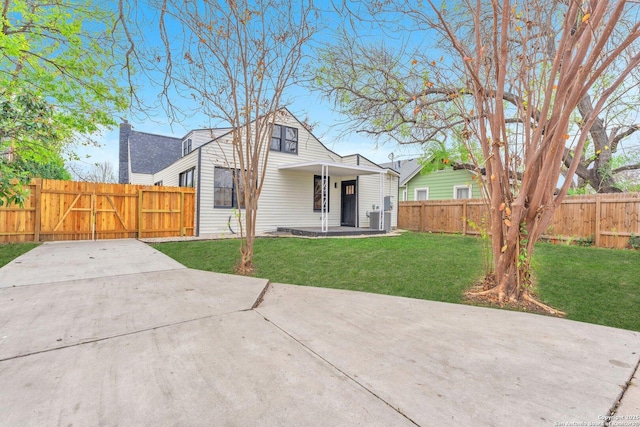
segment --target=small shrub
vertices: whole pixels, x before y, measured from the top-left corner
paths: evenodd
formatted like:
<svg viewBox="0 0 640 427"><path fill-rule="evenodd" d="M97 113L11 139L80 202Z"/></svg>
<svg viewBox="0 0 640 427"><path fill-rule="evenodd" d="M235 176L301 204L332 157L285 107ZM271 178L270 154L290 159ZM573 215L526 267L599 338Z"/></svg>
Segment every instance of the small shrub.
<svg viewBox="0 0 640 427"><path fill-rule="evenodd" d="M593 246L594 242L594 236L589 236L587 237L583 237L576 239L576 245L581 246L588 247Z"/></svg>
<svg viewBox="0 0 640 427"><path fill-rule="evenodd" d="M640 250L640 235L636 235L633 232L629 238L628 247L630 249Z"/></svg>

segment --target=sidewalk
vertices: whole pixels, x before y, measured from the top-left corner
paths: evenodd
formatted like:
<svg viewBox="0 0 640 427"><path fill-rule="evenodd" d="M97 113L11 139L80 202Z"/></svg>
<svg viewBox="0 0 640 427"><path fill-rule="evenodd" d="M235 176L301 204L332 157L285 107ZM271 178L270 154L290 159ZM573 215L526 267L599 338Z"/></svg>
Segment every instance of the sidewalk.
<svg viewBox="0 0 640 427"><path fill-rule="evenodd" d="M454 426L570 425L579 422L602 424L637 368L640 357L640 333L522 313L330 289L270 284L266 280L190 270L137 240L45 243L0 269L0 425L258 425L387 426L391 425ZM630 386L616 415L639 425L630 416L640 414L637 381Z"/></svg>

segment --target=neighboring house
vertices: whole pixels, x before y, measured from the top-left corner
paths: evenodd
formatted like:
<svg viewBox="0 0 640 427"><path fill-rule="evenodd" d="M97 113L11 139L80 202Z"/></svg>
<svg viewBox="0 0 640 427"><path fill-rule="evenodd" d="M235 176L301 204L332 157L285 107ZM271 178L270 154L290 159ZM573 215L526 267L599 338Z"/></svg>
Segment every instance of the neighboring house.
<svg viewBox="0 0 640 427"><path fill-rule="evenodd" d="M474 198L482 198L481 186L475 178L477 173L467 170L456 170L449 168L424 174L421 173L422 168L417 159L411 159L382 164L381 166L392 168L400 173L398 201L436 200Z"/></svg>
<svg viewBox="0 0 640 427"><path fill-rule="evenodd" d="M271 142L265 179L258 205L256 232L274 231L279 227L334 227L341 226L366 228L370 226L369 212L387 208L391 211L391 228L397 227L397 201L399 174L391 169L383 168L360 155L341 156L328 149L287 110L283 109L278 115ZM241 213L233 177L236 170L231 143L232 129L203 129L191 131L182 138L172 138L133 131L128 122L120 125L120 182L124 183L172 186L196 187L196 235L230 233L238 230L236 216ZM327 185L327 203L323 203L322 192L323 176Z"/></svg>

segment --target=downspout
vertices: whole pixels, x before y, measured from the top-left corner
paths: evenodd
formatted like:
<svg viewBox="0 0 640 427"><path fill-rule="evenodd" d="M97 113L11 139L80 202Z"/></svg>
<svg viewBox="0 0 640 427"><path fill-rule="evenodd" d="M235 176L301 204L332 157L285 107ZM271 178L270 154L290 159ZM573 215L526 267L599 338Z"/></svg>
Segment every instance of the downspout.
<svg viewBox="0 0 640 427"><path fill-rule="evenodd" d="M359 189L359 175L357 175L356 178L356 221L355 225L356 227L360 227L359 220L360 194Z"/></svg>
<svg viewBox="0 0 640 427"><path fill-rule="evenodd" d="M356 220L355 225L356 227L360 227L359 216L360 198L359 189L359 175L357 175L356 178ZM361 155L357 154L356 157L357 166L361 165L360 164L360 156Z"/></svg>
<svg viewBox="0 0 640 427"><path fill-rule="evenodd" d="M196 237L199 237L200 233L201 199L201 171L202 155L201 157L202 151L202 145L198 149L198 161L197 166L198 170L197 185L196 214L197 212L196 219L196 232L194 233Z"/></svg>
<svg viewBox="0 0 640 427"><path fill-rule="evenodd" d="M379 177L379 197L380 195L379 202L379 230L383 230L384 228L384 174L380 172Z"/></svg>

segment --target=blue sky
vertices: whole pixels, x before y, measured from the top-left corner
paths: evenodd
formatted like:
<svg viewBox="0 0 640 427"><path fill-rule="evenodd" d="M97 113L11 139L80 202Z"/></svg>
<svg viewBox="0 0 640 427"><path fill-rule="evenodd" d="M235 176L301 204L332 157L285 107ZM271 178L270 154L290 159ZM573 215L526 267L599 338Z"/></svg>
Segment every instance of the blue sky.
<svg viewBox="0 0 640 427"><path fill-rule="evenodd" d="M394 143L378 144L374 139L361 134L343 134L344 124L347 118L334 111L330 102L321 98L319 94L299 86L291 88L285 95L286 105L292 113L300 119L308 118L310 122L318 124L313 132L318 139L330 149L342 155L358 153L377 163L387 162L392 152L396 159L417 158L423 153L418 145L400 146ZM197 115L180 123L170 124L166 113L159 107L148 112L151 118L146 118L138 114L122 114L139 131L181 137L193 129L205 128L211 126L206 117ZM383 43L388 46L404 48L421 46L424 50L428 48L429 39L423 28L413 34L400 31L393 33L378 29L370 23L362 22L357 30L350 29L350 33L357 34L358 38L372 44ZM100 148L80 148L76 151L88 165L101 161L109 161L117 171L118 161L118 127L95 138L100 144ZM324 27L314 40L314 44L331 44L336 29L345 27L344 17L332 11L328 0L319 0L314 3L323 7L322 23ZM158 98L151 83L143 83L141 89L148 103L154 103ZM156 26L151 26L144 35L157 42L159 36L154 35ZM188 104L191 100L173 98L173 102ZM636 137L628 146L637 146L640 138ZM398 22L398 28L402 27Z"/></svg>
<svg viewBox="0 0 640 427"><path fill-rule="evenodd" d="M330 102L321 98L319 94L295 85L285 95L286 105L293 114L301 120L308 116L309 121L317 124L313 132L318 139L330 149L342 155L358 153L375 162L388 162L392 152L395 158L412 158L420 156L422 150L417 146L400 146L390 143L379 145L371 138L358 134L344 135L343 128L346 118L333 110ZM148 111L150 119L136 113L123 114L137 131L181 137L193 129L210 127L207 117L198 114L180 123L170 123L166 113L160 107ZM93 137L101 147L80 147L75 150L87 167L97 162L109 161L117 171L118 163L118 127ZM344 27L343 18L331 10L329 3L320 1L315 4L319 4L324 8L322 23L324 28L317 34L314 43L324 44L331 43L334 29ZM387 44L402 43L397 34L393 35L379 31L369 25L358 30L359 37L365 37L372 43L383 42ZM151 83L143 81L140 88L145 100L150 103L154 103L159 99ZM153 42L158 42L158 36L153 34L153 29L145 34ZM174 102L187 104L189 100L184 98L171 100Z"/></svg>
<svg viewBox="0 0 640 427"><path fill-rule="evenodd" d="M342 123L347 119L333 111L329 102L321 99L314 93L310 93L303 89L297 89L287 97L292 101L288 106L291 112L301 120L307 117L313 122L317 123L313 133L328 148L341 155L358 153L375 162L381 163L388 162L390 153L394 153L395 158L413 158L420 156L421 150L418 146L399 146L395 144L387 143L377 147L374 140L358 134L353 134L342 136ZM159 109L153 119L142 120L131 116L125 116L137 131L181 137L193 129L206 128L208 124L206 118L196 117L182 123L170 124L166 115ZM97 162L108 161L117 169L118 163L118 127L94 137L101 147L83 147L76 150L77 154L81 157L84 163L92 164Z"/></svg>

